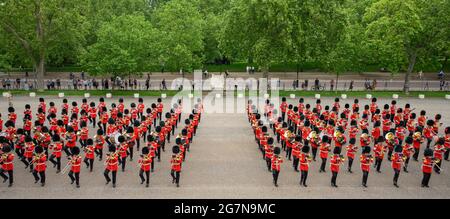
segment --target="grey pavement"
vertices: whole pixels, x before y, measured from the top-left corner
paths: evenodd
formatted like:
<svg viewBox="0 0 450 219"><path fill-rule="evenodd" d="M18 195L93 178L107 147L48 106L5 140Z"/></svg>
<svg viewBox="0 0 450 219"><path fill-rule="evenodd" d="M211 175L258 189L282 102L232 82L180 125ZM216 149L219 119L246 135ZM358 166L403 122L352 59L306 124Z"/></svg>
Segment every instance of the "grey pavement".
<svg viewBox="0 0 450 219"><path fill-rule="evenodd" d="M146 188L139 183L138 170L136 159L132 162L128 162L126 172L118 171L118 184L116 188L104 185L105 181L103 177L103 164L96 160L94 164L94 173L89 173L83 164L81 175L81 188L77 189L71 184L67 175L55 174L55 170L50 164L47 170L47 182L44 188L34 182L32 175L23 169L24 165L16 160L15 165L15 185L9 189L6 184L0 184L0 198L88 198L92 199L107 198L173 198L177 199L204 198L212 198L216 199L231 198L257 199L262 198L435 198L450 198L450 162L444 161L442 175L433 174L430 181L431 188L420 188L420 181L422 176L419 163L411 161L408 173L401 172L399 182L400 188L395 188L392 184L393 172L387 160L383 160L382 173L370 172L367 189L360 186L362 175L359 166L359 162L355 160L353 174L346 172L346 163L342 168L337 180L339 188L331 188L330 183L331 173L318 173L319 162L312 163L308 179L308 188L298 186L300 175L292 169L290 162L286 160L282 165L278 188L273 186L271 173L267 171L265 163L254 139L252 131L245 114L241 113L206 113L203 116L196 136L183 166L179 189L171 183L168 143L160 163L156 163L155 173L151 173L150 187ZM450 125L450 105L447 100L429 99L425 100L411 99L399 99L399 106L403 106L407 102L418 109L424 109L432 116L437 113L441 113L443 117L442 122L446 125ZM27 97L15 97L14 103L20 116L24 105L29 102L35 110L38 100ZM0 105L0 110L4 119L7 114L6 105ZM62 99L46 98L47 103L53 101L59 106ZM333 98L322 98L323 105L332 104ZM147 105L155 101L155 98L144 98ZM387 103L391 99L379 99L380 104ZM128 98L124 100L128 104L136 99ZM361 105L367 104L369 100L360 100ZM297 99L289 99L289 103L297 103ZM306 102L312 103L313 99L306 97ZM107 100L108 105L117 99ZM353 100L342 101L342 105ZM19 115L18 124L22 121ZM62 164L67 163L64 157ZM168 106L168 98L164 106ZM175 133L181 132L179 127Z"/></svg>

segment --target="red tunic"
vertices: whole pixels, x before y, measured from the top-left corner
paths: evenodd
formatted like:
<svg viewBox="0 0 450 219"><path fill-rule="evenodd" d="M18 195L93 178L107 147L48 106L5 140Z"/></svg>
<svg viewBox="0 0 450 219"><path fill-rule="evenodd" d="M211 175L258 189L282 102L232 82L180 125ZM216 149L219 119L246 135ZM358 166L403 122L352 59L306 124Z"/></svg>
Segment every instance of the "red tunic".
<svg viewBox="0 0 450 219"><path fill-rule="evenodd" d="M138 163L140 163L140 166L142 170L148 172L146 171L150 171L150 166L152 162L152 157L149 153L148 155L143 155L143 157L139 159Z"/></svg>
<svg viewBox="0 0 450 219"><path fill-rule="evenodd" d="M392 155L391 162L391 166L393 169L400 170L402 166L403 162L403 154L401 153L395 153Z"/></svg>
<svg viewBox="0 0 450 219"><path fill-rule="evenodd" d="M14 166L13 162L15 155L11 153L5 155L1 155L0 159L0 163L2 163L2 164L1 168L5 171L9 171L14 169Z"/></svg>
<svg viewBox="0 0 450 219"><path fill-rule="evenodd" d="M434 163L432 158L430 157L425 157L424 159L423 157L422 169L423 173L427 173L431 174L432 172L433 165Z"/></svg>
<svg viewBox="0 0 450 219"><path fill-rule="evenodd" d="M323 143L322 141L320 148L320 156L322 159L326 159L328 156L329 151L331 150L330 148L330 144L326 143Z"/></svg>
<svg viewBox="0 0 450 219"><path fill-rule="evenodd" d="M173 155L171 161L171 169L177 172L180 172L181 170L181 165L182 161L179 155Z"/></svg>
<svg viewBox="0 0 450 219"><path fill-rule="evenodd" d="M310 156L306 155L308 154L302 153L301 152L299 161L300 163L300 170L303 171L308 171L309 169L309 164L311 161L308 157Z"/></svg>
<svg viewBox="0 0 450 219"><path fill-rule="evenodd" d="M35 146L33 142L27 142L29 143L25 143L25 148L24 157L27 158L32 158Z"/></svg>
<svg viewBox="0 0 450 219"><path fill-rule="evenodd" d="M106 169L112 171L117 171L118 169L118 155L116 154L111 154L113 155L109 155L106 161Z"/></svg>
<svg viewBox="0 0 450 219"><path fill-rule="evenodd" d="M436 146L435 144L434 151L434 157L441 160L443 159L443 155L446 150L444 146L444 145L437 144Z"/></svg>
<svg viewBox="0 0 450 219"><path fill-rule="evenodd" d="M46 162L47 158L45 154L40 154L42 155L35 156L34 159L35 164L34 169L35 171L40 172L44 172L46 169Z"/></svg>
<svg viewBox="0 0 450 219"><path fill-rule="evenodd" d="M361 170L363 171L370 172L370 166L372 162L372 158L371 158L366 155L362 155L360 156Z"/></svg>
<svg viewBox="0 0 450 219"><path fill-rule="evenodd" d="M339 172L340 165L343 161L339 155L333 155L330 160L330 168L332 172Z"/></svg>
<svg viewBox="0 0 450 219"><path fill-rule="evenodd" d="M91 145L90 145L86 147L85 150L85 158L90 159L94 159L95 155L94 154L95 150L95 146Z"/></svg>
<svg viewBox="0 0 450 219"><path fill-rule="evenodd" d="M80 172L80 168L82 160L81 156L77 155L78 156L72 156L72 158L70 162L71 162L71 171L74 173L78 173Z"/></svg>
<svg viewBox="0 0 450 219"><path fill-rule="evenodd" d="M60 142L52 144L50 148L53 150L52 152L52 156L53 154L56 158L60 158L61 156L61 152L63 147L62 143L58 143Z"/></svg>
<svg viewBox="0 0 450 219"><path fill-rule="evenodd" d="M284 161L278 156L273 156L271 160L271 164L272 170L280 171L281 163Z"/></svg>
<svg viewBox="0 0 450 219"><path fill-rule="evenodd" d="M347 155L348 158L354 159L356 150L357 150L357 147L354 147L356 146L351 144L346 147L347 151L346 155Z"/></svg>

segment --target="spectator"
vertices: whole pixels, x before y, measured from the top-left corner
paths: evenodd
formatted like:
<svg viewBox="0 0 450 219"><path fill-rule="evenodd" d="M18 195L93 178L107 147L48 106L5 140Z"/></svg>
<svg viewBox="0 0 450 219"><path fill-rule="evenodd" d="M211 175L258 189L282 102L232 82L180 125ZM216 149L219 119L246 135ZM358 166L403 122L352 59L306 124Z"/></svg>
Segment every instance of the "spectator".
<svg viewBox="0 0 450 219"><path fill-rule="evenodd" d="M163 90L167 90L167 88L165 79L164 77L161 83L162 87Z"/></svg>
<svg viewBox="0 0 450 219"><path fill-rule="evenodd" d="M146 88L146 90L149 90L150 86L150 80L149 76L146 80L145 84Z"/></svg>
<svg viewBox="0 0 450 219"><path fill-rule="evenodd" d="M421 81L423 78L423 71L421 71L423 70L419 71L418 76Z"/></svg>
<svg viewBox="0 0 450 219"><path fill-rule="evenodd" d="M85 73L83 71L81 74L81 79L84 80L85 80Z"/></svg>
<svg viewBox="0 0 450 219"><path fill-rule="evenodd" d="M304 87L306 91L308 88L308 81L309 83L308 79L305 79L305 84Z"/></svg>
<svg viewBox="0 0 450 219"><path fill-rule="evenodd" d="M61 89L61 83L60 79L56 79L56 85L57 89Z"/></svg>
<svg viewBox="0 0 450 219"><path fill-rule="evenodd" d="M445 84L445 82L446 81L442 80L440 82L440 91L442 91Z"/></svg>
<svg viewBox="0 0 450 219"><path fill-rule="evenodd" d="M372 83L372 85L371 89L374 90L376 89L377 83L376 79L374 79Z"/></svg>
<svg viewBox="0 0 450 219"><path fill-rule="evenodd" d="M330 82L330 91L333 91L334 89L334 80L333 78Z"/></svg>
<svg viewBox="0 0 450 219"><path fill-rule="evenodd" d="M350 91L353 91L354 82L353 79L350 83L349 88Z"/></svg>
<svg viewBox="0 0 450 219"><path fill-rule="evenodd" d="M438 77L441 81L443 79L445 75L443 70L442 70L438 73Z"/></svg>
<svg viewBox="0 0 450 219"><path fill-rule="evenodd" d="M320 82L318 78L316 78L314 84L314 88L315 90L319 90L319 86Z"/></svg>

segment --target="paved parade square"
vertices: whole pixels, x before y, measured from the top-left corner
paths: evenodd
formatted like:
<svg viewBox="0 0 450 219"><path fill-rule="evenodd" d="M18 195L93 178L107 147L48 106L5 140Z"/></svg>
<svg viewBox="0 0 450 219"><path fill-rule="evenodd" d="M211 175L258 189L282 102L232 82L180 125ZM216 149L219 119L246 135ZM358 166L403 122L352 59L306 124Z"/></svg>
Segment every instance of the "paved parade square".
<svg viewBox="0 0 450 219"><path fill-rule="evenodd" d="M170 168L171 148L174 144L173 135L170 143L166 143L166 151L162 153L161 162L155 162L155 171L150 173L150 184L148 188L140 184L138 162L138 151L134 151L135 159L127 162L126 172L118 171L116 189L106 184L103 176L104 164L96 158L93 172L89 172L84 163L81 164L80 189L71 184L67 174L57 174L51 163L47 163L47 180L44 188L35 183L32 175L16 157L14 164L14 185L8 188L6 183L0 184L0 198L66 198L70 199L85 198L91 199L116 198L122 199L145 198L165 198L178 199L193 198L200 199L207 198L220 199L224 198L257 199L266 198L270 199L281 198L384 198L450 198L450 162L443 161L441 174L432 174L429 188L422 188L420 184L422 173L420 168L423 152L420 153L419 162L411 160L408 173L401 171L398 189L392 185L393 170L390 166L390 162L384 159L380 173L372 170L369 176L367 189L361 186L362 173L359 167L359 160L355 159L352 174L346 171L347 161L343 164L337 180L339 188L330 187L331 173L327 164L327 173L319 173L320 159L311 163L308 179L308 188L299 186L300 173L294 171L291 162L285 158L285 151L280 152L284 162L281 167L277 188L273 186L271 172L267 171L266 164L255 142L252 130L245 113L208 113L206 108L196 135L184 162L179 187L171 183ZM402 107L409 102L416 113L423 109L430 116L441 113L443 126L439 133L450 123L450 105L447 99L424 99L411 98L398 100L398 106ZM18 96L13 98L13 104L18 115L16 126L22 128L22 114L25 104L29 104L34 111L38 105L38 98ZM6 121L8 104L4 97L0 106L1 117ZM62 98L44 97L47 104L53 101L58 108L62 103ZM321 105L332 105L334 98L324 97ZM127 96L124 101L126 107L138 100ZM156 98L146 97L143 102L148 106L157 100ZM164 100L164 114L170 104L171 96ZM69 104L73 101L80 103L82 98L68 96ZM110 104L118 101L118 96L105 101L109 109ZM379 107L393 99L378 99ZM305 103L315 104L315 99L305 97ZM360 98L360 105L370 104L370 100ZM341 101L341 107L346 103L353 103L353 98ZM288 103L298 104L298 98L288 99ZM91 137L96 131L88 124ZM90 97L88 101L98 102L98 97ZM63 155L62 166L66 165L68 159ZM189 115L182 113L182 122ZM175 130L176 135L181 132L181 127ZM357 158L360 153L360 148L357 152ZM141 146L145 144L141 139ZM281 146L277 142L274 146Z"/></svg>

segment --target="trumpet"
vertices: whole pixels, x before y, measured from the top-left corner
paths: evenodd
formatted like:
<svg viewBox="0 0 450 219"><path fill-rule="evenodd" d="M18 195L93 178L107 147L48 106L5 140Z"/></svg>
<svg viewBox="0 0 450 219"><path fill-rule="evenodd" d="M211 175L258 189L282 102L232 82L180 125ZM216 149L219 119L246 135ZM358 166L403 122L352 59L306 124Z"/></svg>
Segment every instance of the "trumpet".
<svg viewBox="0 0 450 219"><path fill-rule="evenodd" d="M66 165L62 170L60 173L62 174L66 174L64 173L69 169L70 165L72 162L70 159L69 161Z"/></svg>

